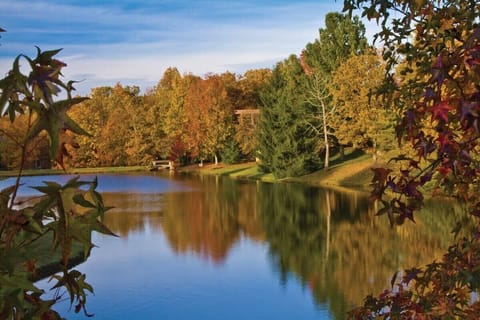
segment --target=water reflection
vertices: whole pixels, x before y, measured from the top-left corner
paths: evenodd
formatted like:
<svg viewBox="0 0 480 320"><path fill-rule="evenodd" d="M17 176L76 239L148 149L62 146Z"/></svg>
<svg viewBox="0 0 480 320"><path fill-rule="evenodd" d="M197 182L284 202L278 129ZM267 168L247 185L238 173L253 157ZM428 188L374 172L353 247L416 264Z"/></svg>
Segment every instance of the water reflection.
<svg viewBox="0 0 480 320"><path fill-rule="evenodd" d="M21 185L18 192L22 196L32 196L40 194L37 190L30 188L33 186L39 186L44 184L44 181L53 181L63 185L68 181L74 177L80 177L80 181L89 181L98 180L98 184L97 191L105 193L131 193L154 194L179 191L189 191L189 188L184 184L167 179L160 179L157 177L149 175L127 174L106 174L96 175L92 174L72 175L69 174L65 175L33 176L23 176L20 181ZM15 184L16 178L11 177L6 179L0 180L0 190L7 187Z"/></svg>
<svg viewBox="0 0 480 320"><path fill-rule="evenodd" d="M122 237L128 237L129 233L135 232L136 233L144 231L148 227L159 230L161 229L160 219L163 215L162 208L163 194L128 193L103 193L104 202L115 207L105 215L105 222L113 232Z"/></svg>
<svg viewBox="0 0 480 320"><path fill-rule="evenodd" d="M268 246L271 263L281 282L286 283L292 278L299 279L304 287L309 289L319 305L327 305L335 318L342 319L346 311L356 304L360 303L366 294L379 292L388 286L393 273L403 267L422 265L442 255L451 240L450 232L454 221L461 215L459 206L432 201L417 218L417 224L410 223L392 229L384 217L374 217L375 208L369 205L367 196L356 192L345 193L293 184L272 184L244 182L217 177L204 177L200 179L183 179L181 183L189 185L188 192L172 192L155 194L135 193L105 193L105 202L113 204L118 208L106 216L106 222L115 232L127 237L131 233L138 233L147 228L163 233L171 248L180 254L191 253L217 264L225 263L232 248L243 236Z"/></svg>

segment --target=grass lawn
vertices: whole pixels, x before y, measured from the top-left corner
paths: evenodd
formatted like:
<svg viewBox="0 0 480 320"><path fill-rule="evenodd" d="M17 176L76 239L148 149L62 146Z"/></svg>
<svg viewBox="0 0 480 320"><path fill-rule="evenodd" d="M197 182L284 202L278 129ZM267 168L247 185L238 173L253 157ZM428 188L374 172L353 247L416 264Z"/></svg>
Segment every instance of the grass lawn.
<svg viewBox="0 0 480 320"><path fill-rule="evenodd" d="M23 176L46 175L69 174L82 174L105 173L112 173L133 172L137 172L146 171L149 169L145 166L130 166L126 167L106 167L84 168L70 168L66 170L58 169L33 169L23 170L22 173ZM4 171L0 171L0 177L9 177L16 176L19 172L15 170L6 170Z"/></svg>
<svg viewBox="0 0 480 320"><path fill-rule="evenodd" d="M197 174L214 175L226 175L238 179L242 179L259 180L269 182L296 182L322 186L350 188L367 188L373 176L371 169L374 165L371 155L365 154L352 149L347 149L343 162L338 156L332 157L330 167L328 171L320 170L305 176L291 178L277 179L270 173L264 173L260 171L256 163L252 162L230 165L226 165L221 163L217 165L213 164L207 164L202 167L197 165L180 168L180 171Z"/></svg>
<svg viewBox="0 0 480 320"><path fill-rule="evenodd" d="M356 188L362 188L368 186L373 176L371 169L374 165L371 155L362 154L348 159L343 162L335 161L327 171L323 170L320 170L308 175L288 179L297 182L302 182L310 184L326 186L334 186Z"/></svg>
<svg viewBox="0 0 480 320"><path fill-rule="evenodd" d="M292 178L276 179L273 174L261 172L255 162L227 165L220 163L218 165L212 164L206 164L200 168L197 164L178 168L178 172L186 172L195 174L216 175L225 175L237 179L242 179L259 180L267 182L296 182L324 186L332 186L351 188L364 188L369 184L373 175L370 169L374 166L371 155L368 155L348 147L345 151L345 156L342 161L337 155L330 159L330 167L328 171L320 170L304 176ZM107 167L85 168L71 168L66 170L56 169L46 169L24 170L22 174L26 176L33 175L76 174L114 173L135 172L143 172L148 171L148 167L144 166L132 166L128 167ZM7 177L16 176L17 171L0 171L0 179Z"/></svg>

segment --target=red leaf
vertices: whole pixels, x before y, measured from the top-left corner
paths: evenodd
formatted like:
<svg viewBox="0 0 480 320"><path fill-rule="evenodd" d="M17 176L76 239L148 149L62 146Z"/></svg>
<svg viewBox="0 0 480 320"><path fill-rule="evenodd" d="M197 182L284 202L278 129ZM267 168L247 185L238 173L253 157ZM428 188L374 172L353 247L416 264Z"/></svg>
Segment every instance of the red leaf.
<svg viewBox="0 0 480 320"><path fill-rule="evenodd" d="M373 168L372 171L374 172L374 176L372 180L372 183L384 184L389 174L392 170L387 168L383 168L379 167L380 168Z"/></svg>
<svg viewBox="0 0 480 320"><path fill-rule="evenodd" d="M444 177L448 175L452 170L450 167L441 166L437 169L438 171L438 172L444 176Z"/></svg>
<svg viewBox="0 0 480 320"><path fill-rule="evenodd" d="M431 121L437 120L441 121L446 122L448 121L448 117L449 111L455 109L455 107L449 104L448 101L442 101L436 105L432 108L432 116Z"/></svg>
<svg viewBox="0 0 480 320"><path fill-rule="evenodd" d="M449 152L450 151L451 153L452 148L448 148L453 144L453 138L451 132L447 132L449 131L442 133L440 133L438 138L436 140L439 144L440 145L438 149L439 149L439 153Z"/></svg>

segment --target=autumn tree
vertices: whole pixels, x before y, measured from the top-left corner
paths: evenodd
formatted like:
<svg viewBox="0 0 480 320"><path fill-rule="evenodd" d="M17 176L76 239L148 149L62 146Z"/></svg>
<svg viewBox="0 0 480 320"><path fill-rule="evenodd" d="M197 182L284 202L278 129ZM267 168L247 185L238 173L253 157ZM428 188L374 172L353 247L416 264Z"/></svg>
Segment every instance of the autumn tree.
<svg viewBox="0 0 480 320"><path fill-rule="evenodd" d="M351 15L345 15L338 13L328 13L325 18L325 28L319 29L319 38L307 45L301 56L302 66L309 82L307 91L308 101L312 108L310 113L306 114L305 120L315 132L321 136L325 155L324 168L328 169L329 163L330 145L333 140L333 127L332 116L336 108L331 99L331 94L327 85L331 80L335 71L342 62L352 55L363 53L368 46L363 23L356 16L352 18Z"/></svg>
<svg viewBox="0 0 480 320"><path fill-rule="evenodd" d="M146 163L146 157L144 143L145 130L147 130L145 119L145 114L141 99L139 96L139 88L134 86L123 86L118 84L113 87L107 100L107 106L108 118L100 133L100 156L103 161L102 165L111 165L115 166L124 165L137 165Z"/></svg>
<svg viewBox="0 0 480 320"><path fill-rule="evenodd" d="M356 148L365 149L371 149L375 160L378 150L392 150L395 143L393 123L395 115L394 110L387 110L384 106L382 99L376 93L382 84L384 76L384 64L376 52L372 51L361 55L353 55L342 63L334 72L332 80L328 85L328 89L332 97L332 104L336 106L332 119L332 125L335 129L335 135L341 145L351 145Z"/></svg>
<svg viewBox="0 0 480 320"><path fill-rule="evenodd" d="M267 68L263 68L259 69L252 69L247 71L238 79L237 84L241 91L242 97L241 104L238 105L238 109L258 109L261 103L261 93L268 84L269 79L271 78L272 70Z"/></svg>
<svg viewBox="0 0 480 320"><path fill-rule="evenodd" d="M129 120L125 122L128 126L126 129L128 139L125 146L125 151L128 158L127 165L141 165L146 163L151 159L151 155L147 153L148 149L146 142L151 135L150 132L149 122L147 122L146 114L146 110L143 97L140 93L140 88L137 86L125 86L122 88L117 84L113 90L120 90L119 94L122 99L120 103L121 105L121 110L113 113L124 113Z"/></svg>
<svg viewBox="0 0 480 320"><path fill-rule="evenodd" d="M0 118L0 168L12 170L20 168L22 165L22 147L25 143L23 138L28 129L29 119L28 115L20 114L16 116L16 120L13 124L8 118ZM25 145L25 153L23 166L26 168L51 168L51 159L49 154L48 139L46 135L43 133L33 139L28 141Z"/></svg>
<svg viewBox="0 0 480 320"><path fill-rule="evenodd" d="M190 86L198 77L191 75L182 76L176 68L167 68L158 84L146 97L148 101L146 105L148 121L152 127L150 143L153 155L176 160L184 156L186 152L185 140L188 133L188 120L185 108L185 99Z"/></svg>
<svg viewBox="0 0 480 320"><path fill-rule="evenodd" d="M393 224L401 224L407 219L414 220L414 212L422 206L424 197L422 188L428 183L437 193L449 195L464 203L473 217L480 216L478 149L480 98L480 28L477 20L480 15L480 4L475 0L441 1L390 1L346 0L345 11L361 8L363 15L380 23L382 29L376 36L383 44L383 56L387 64L386 82L383 88L387 100L402 111L402 117L396 128L398 140L405 143L416 152L414 157L403 156L396 159L401 165L400 172L394 174L390 169L376 168L373 183L372 198L377 200L384 206L377 214L387 214ZM392 280L392 290L387 290L378 297L370 296L366 298L364 306L352 311L351 318L363 319L374 317L381 319L448 318L475 319L480 317L480 302L471 298L478 293L480 280L479 265L480 242L477 231L472 237L466 237L456 241L440 261L434 262L423 268L414 268L407 270L399 281ZM401 75L394 72L400 62L404 64ZM425 123L429 123L430 128L425 128Z"/></svg>
<svg viewBox="0 0 480 320"><path fill-rule="evenodd" d="M259 112L255 113L252 111L246 114L242 113L237 113L237 121L235 124L234 141L238 146L240 148L241 152L247 159L251 159L255 158L258 147L258 140L257 142L258 132Z"/></svg>
<svg viewBox="0 0 480 320"><path fill-rule="evenodd" d="M188 133L186 139L186 143L190 151L194 155L198 157L201 162L211 156L217 164L218 162L218 157L231 131L233 123L233 106L228 96L226 87L221 76L217 75L209 75L204 79L198 79L192 83L188 91L185 102L185 109L188 120Z"/></svg>
<svg viewBox="0 0 480 320"><path fill-rule="evenodd" d="M147 125L143 104L143 99L140 95L139 87L133 86L124 86L118 84L113 87L101 87L92 89L91 99L83 103L78 110L71 111L72 117L91 131L91 136L80 139L80 148L72 151L71 166L112 166L145 164L149 156L146 142L149 135L148 131L151 127Z"/></svg>
<svg viewBox="0 0 480 320"><path fill-rule="evenodd" d="M258 130L259 112L255 113L254 109L259 111L261 104L261 92L265 91L271 77L272 71L269 69L256 69L252 70L249 70L236 82L241 91L241 103L236 106L236 109L246 109L251 111L244 113L238 113L235 128L235 140L238 144L246 158L252 158L256 156L256 152L258 148L258 140L257 142Z"/></svg>
<svg viewBox="0 0 480 320"><path fill-rule="evenodd" d="M81 125L86 131L90 133L90 136L81 136L76 138L80 148L74 150L70 150L71 158L68 162L72 167L88 167L99 166L103 163L100 156L101 140L101 132L108 120L107 100L111 94L111 87L98 87L91 90L90 99L82 102L68 112L72 119Z"/></svg>

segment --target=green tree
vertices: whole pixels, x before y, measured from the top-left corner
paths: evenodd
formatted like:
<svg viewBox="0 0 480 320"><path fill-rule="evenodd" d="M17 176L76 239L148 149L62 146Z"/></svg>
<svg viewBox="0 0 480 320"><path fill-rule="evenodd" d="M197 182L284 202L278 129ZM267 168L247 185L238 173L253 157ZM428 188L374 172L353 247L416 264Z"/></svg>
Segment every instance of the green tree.
<svg viewBox="0 0 480 320"><path fill-rule="evenodd" d="M307 44L305 51L305 62L312 70L312 72L319 73L324 77L331 78L334 72L342 62L352 55L357 54L362 54L368 47L367 39L365 36L365 26L357 16L351 17L351 15L332 12L325 15L325 28L319 28L319 38L312 43Z"/></svg>
<svg viewBox="0 0 480 320"><path fill-rule="evenodd" d="M333 136L332 132L335 131L332 115L336 112L336 105L332 103L331 96L327 85L331 80L334 73L341 63L347 59L352 55L361 54L369 47L365 35L365 28L363 24L357 16L345 15L338 13L328 13L325 18L325 28L319 30L319 38L307 45L301 56L301 60L304 71L308 76L309 82L307 91L308 101L311 106L310 112L306 115L305 120L313 130L322 136L323 145L325 156L324 167L326 171L329 165L330 145L333 140Z"/></svg>
<svg viewBox="0 0 480 320"><path fill-rule="evenodd" d="M242 158L242 151L240 147L233 137L233 135L231 135L227 140L221 153L222 162L226 164L231 164L238 163Z"/></svg>
<svg viewBox="0 0 480 320"><path fill-rule="evenodd" d="M259 142L259 155L262 170L273 173L278 178L301 175L311 172L317 168L319 161L316 151L316 137L312 135L307 125L303 120L307 107L303 93L307 82L298 58L293 54L287 59L277 64L273 71L269 88L263 93L260 117Z"/></svg>
<svg viewBox="0 0 480 320"><path fill-rule="evenodd" d="M0 191L0 319L61 319L60 315L52 308L60 299L64 289L67 294L71 305L75 304L75 312L86 311L87 293L94 290L86 281L86 275L76 270L70 270L69 266L73 245L78 244L83 245L86 259L93 245L90 234L94 231L112 234L101 221L106 209L100 194L96 192L97 181L87 182L74 178L62 186L54 182L49 182L34 188L42 194L35 199L22 199L21 206L18 200L18 192L23 169L27 158L28 144L44 132L48 136L50 156L63 166L67 140L64 136L67 132L83 135L88 134L69 117L67 110L84 101L81 97L71 98L72 82L64 83L60 77L64 63L54 58L60 50L42 51L37 48L37 55L34 59L20 54L14 61L12 68L0 82L0 108L3 117L7 117L14 124L22 113L26 115L26 130L22 139L17 140L20 151L19 169L15 184ZM37 269L43 254L37 247L43 243L59 256L59 274L52 276L54 283L52 290L59 290L52 300L45 297L45 292L34 285L34 280L38 278ZM62 100L56 100L56 95L65 90L67 98ZM24 60L26 65L21 69L28 70L28 74L23 74L19 66Z"/></svg>
<svg viewBox="0 0 480 320"><path fill-rule="evenodd" d="M402 156L395 160L402 162L401 172L395 174L388 168L376 168L373 183L372 197L384 205L377 214L387 214L393 224L401 224L407 219L414 220L413 213L423 205L422 187L428 183L440 193L455 197L464 203L474 218L480 216L478 149L479 133L478 126L480 89L478 85L480 78L480 29L478 23L480 8L478 1L459 0L434 2L409 0L401 1L382 1L346 0L345 10L361 9L367 18L377 20L381 25L381 31L376 35L383 43L383 55L387 65L386 82L383 89L390 103L402 111L402 117L397 126L397 137L415 151L415 157ZM399 281L392 280L393 290L387 290L378 297L370 296L366 298L364 306L352 311L351 318L409 319L413 318L436 319L475 319L480 317L480 301L471 299L478 293L480 281L479 263L480 243L477 230L476 235L458 240L439 261L430 264L423 268L413 268L405 271ZM403 65L400 74L394 72L400 61Z"/></svg>

